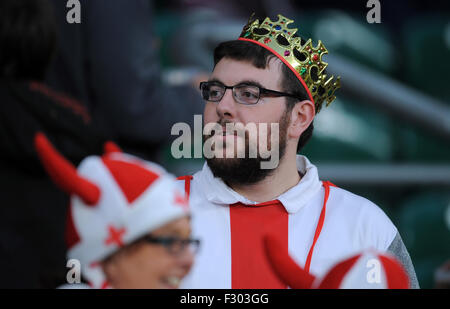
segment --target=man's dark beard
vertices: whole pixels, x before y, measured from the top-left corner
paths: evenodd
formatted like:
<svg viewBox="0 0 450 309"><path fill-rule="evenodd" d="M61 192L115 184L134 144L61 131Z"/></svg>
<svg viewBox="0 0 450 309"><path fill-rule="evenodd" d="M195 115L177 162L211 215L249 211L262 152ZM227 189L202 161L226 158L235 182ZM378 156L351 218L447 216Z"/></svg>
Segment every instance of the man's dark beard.
<svg viewBox="0 0 450 309"><path fill-rule="evenodd" d="M246 133L245 144L245 158L215 158L205 159L214 176L222 179L228 186L239 185L248 185L257 183L273 173L276 168L272 169L261 169L261 162L270 161L270 157L265 159L261 158L258 151L257 158L249 158L249 149L248 136ZM280 162L285 153L286 145L286 137L288 125L290 120L289 113L286 112L281 118L279 122L279 160Z"/></svg>

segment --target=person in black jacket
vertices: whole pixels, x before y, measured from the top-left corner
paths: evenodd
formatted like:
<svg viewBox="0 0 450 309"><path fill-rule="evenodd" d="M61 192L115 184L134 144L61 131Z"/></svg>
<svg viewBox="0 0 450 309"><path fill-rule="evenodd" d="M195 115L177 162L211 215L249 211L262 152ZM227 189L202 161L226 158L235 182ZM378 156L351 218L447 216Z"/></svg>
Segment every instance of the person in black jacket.
<svg viewBox="0 0 450 309"><path fill-rule="evenodd" d="M92 116L85 106L73 99L52 89L43 82L47 68L55 51L56 39L56 28L50 5L46 0L1 0L0 5L0 271L0 288L53 288L65 282L66 268L64 233L68 198L56 188L43 170L33 146L33 137L38 130L44 132L69 160L77 164L88 154L100 153L104 138L94 129Z"/></svg>
<svg viewBox="0 0 450 309"><path fill-rule="evenodd" d="M152 33L154 16L152 0L113 0L79 1L81 10L80 23L68 23L67 18L70 8L66 8L66 1L52 0L58 29L58 53L50 69L47 81L54 88L63 91L80 100L91 110L95 122L112 134L113 138L127 151L152 160L156 160L157 151L171 139L171 126L178 122L193 123L193 114L202 114L203 104L199 93L192 85L170 86L163 82L158 55L157 41ZM193 81L201 78L193 77ZM198 88L199 81L194 86Z"/></svg>

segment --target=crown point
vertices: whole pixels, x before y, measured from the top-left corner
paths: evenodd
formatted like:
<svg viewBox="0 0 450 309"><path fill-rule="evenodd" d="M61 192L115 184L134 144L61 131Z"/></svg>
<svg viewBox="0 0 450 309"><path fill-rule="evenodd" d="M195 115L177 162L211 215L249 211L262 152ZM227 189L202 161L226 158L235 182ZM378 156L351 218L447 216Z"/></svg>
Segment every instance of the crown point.
<svg viewBox="0 0 450 309"><path fill-rule="evenodd" d="M311 98L315 103L316 107L316 113L320 112L323 102L327 102L327 107L335 98L334 93L336 89L340 88L340 82L339 77L333 84L330 80L326 80L327 76L324 71L328 64L321 60L322 56L328 53L328 51L319 39L317 46L313 46L312 39L305 41L299 37L292 37L299 30L286 28L294 22L278 13L278 21L273 21L268 17L260 23L258 20L249 20L248 24L244 29L241 35L244 38L252 38L254 34L258 41L272 47L278 56L289 63L299 76L297 76L306 82L306 87L310 90ZM253 31L261 26L268 30L265 34L261 35ZM301 54L300 59L293 55L293 51ZM276 36L282 34L281 38ZM314 79L311 74L315 74ZM313 72L310 69L315 68Z"/></svg>

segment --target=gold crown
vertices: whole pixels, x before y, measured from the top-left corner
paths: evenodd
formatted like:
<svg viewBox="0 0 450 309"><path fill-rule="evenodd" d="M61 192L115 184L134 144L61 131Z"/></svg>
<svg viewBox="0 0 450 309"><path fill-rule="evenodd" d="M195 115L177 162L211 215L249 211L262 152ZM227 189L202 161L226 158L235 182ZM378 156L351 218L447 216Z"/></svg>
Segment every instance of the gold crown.
<svg viewBox="0 0 450 309"><path fill-rule="evenodd" d="M340 77L334 80L334 75L328 78L325 72L328 63L322 61L322 56L328 53L328 51L319 39L317 46L313 47L311 38L306 41L297 35L295 35L298 29L291 29L286 26L294 22L278 13L278 21L272 22L268 17L260 24L258 19L254 19L253 13L247 24L244 28L239 38L241 40L251 40L271 51L294 71L301 82L307 91L310 99L314 102L317 114L320 110L325 99L327 107L335 98L334 92L340 87Z"/></svg>

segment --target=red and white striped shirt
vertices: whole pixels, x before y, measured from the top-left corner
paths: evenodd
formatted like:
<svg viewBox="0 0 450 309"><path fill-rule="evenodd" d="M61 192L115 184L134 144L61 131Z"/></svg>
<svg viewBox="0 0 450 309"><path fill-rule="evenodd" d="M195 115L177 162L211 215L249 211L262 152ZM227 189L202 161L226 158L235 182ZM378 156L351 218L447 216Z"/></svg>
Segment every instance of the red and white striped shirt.
<svg viewBox="0 0 450 309"><path fill-rule="evenodd" d="M304 156L297 156L297 168L303 176L298 184L279 196L276 200L258 204L243 197L213 175L207 164L183 184L189 195L192 218L192 235L201 240L202 244L190 273L182 282L181 288L216 288L220 289L241 288L287 288L275 275L266 260L262 239L263 234L269 230L284 240L283 244L297 263L315 275L322 276L334 263L370 247L385 253L398 231L391 221L378 206L366 199L319 180L317 168Z"/></svg>

